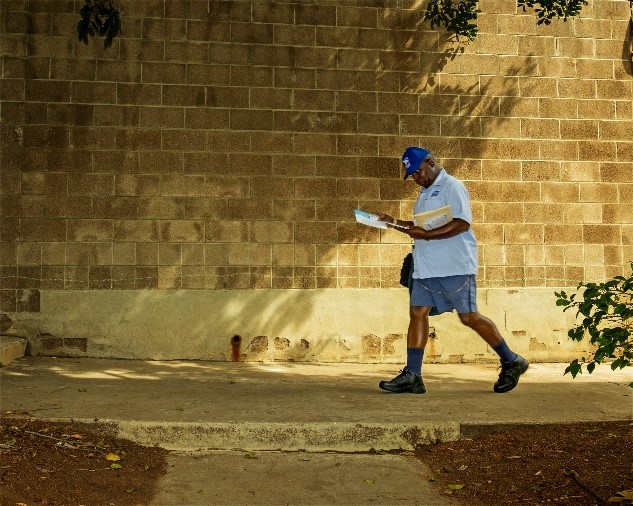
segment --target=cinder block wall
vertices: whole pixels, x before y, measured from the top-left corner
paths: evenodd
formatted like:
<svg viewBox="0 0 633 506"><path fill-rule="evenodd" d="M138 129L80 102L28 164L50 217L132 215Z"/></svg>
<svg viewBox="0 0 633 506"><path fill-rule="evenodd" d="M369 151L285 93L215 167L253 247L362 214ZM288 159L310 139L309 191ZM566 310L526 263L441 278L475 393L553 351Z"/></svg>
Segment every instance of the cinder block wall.
<svg viewBox="0 0 633 506"><path fill-rule="evenodd" d="M158 296L176 301L202 290L211 295L198 309L220 315L227 324L212 331L165 324L160 340L185 341L194 334L201 338L196 347L222 350L205 358L227 359L229 336L244 333L244 356L253 337L282 338L301 349L304 336L333 335L347 342L349 359L384 358L390 346L368 352L361 334L320 328L317 320L293 316L290 324L263 330L251 322L263 316L258 308L227 318L227 305L254 289L265 291L268 305L300 290L310 293L329 290L336 301L367 288L385 303L384 318L389 318L391 302L402 304L398 281L401 259L410 246L400 234L362 227L353 221L353 209L382 210L408 220L417 189L412 182L402 182L399 155L408 144L432 148L448 171L464 180L471 193L480 248L479 288L540 293L531 302L536 311L553 305L553 289L627 273L633 257L633 90L629 2L625 0L593 0L579 18L537 27L535 14L518 12L514 1L481 0L477 42L461 48L422 22L424 2L406 0L224 1L113 0L122 15L123 34L106 50L99 38L84 46L74 32L83 0L3 0L0 4L0 109L1 127L0 310L13 322L0 330L50 341L87 339L72 349L89 354L93 341L108 355L108 340L119 331L133 348L141 332L124 330L140 303ZM80 303L71 305L72 316L55 312L53 325L41 301L98 290L113 313L123 315L106 330ZM406 306L384 335L406 331ZM137 296L123 312L116 292L127 301L131 290ZM527 341L533 332L516 330ZM310 307L316 315L325 307Z"/></svg>

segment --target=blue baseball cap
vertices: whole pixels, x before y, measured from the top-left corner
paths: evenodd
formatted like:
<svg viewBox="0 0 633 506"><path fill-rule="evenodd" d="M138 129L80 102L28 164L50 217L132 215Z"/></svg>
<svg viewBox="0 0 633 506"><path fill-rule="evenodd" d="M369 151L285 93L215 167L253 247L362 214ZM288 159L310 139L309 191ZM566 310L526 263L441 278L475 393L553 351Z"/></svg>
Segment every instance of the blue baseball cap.
<svg viewBox="0 0 633 506"><path fill-rule="evenodd" d="M405 170L404 180L406 179L411 175L418 171L419 168L426 157L432 153L425 148L413 147L407 147L402 156L402 164Z"/></svg>

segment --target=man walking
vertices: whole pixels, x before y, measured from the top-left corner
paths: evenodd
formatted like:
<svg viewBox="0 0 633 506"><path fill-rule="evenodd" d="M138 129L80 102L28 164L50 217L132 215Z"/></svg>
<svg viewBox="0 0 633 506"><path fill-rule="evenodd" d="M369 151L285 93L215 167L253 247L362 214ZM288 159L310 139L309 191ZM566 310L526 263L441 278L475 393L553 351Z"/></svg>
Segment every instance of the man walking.
<svg viewBox="0 0 633 506"><path fill-rule="evenodd" d="M421 373L424 350L429 336L429 316L455 310L463 324L476 332L499 356L501 363L501 372L493 388L496 393L505 393L516 387L520 377L528 368L528 362L510 349L493 322L477 311L476 300L477 244L471 227L472 217L469 195L463 183L446 172L437 162L429 150L417 147L408 147L401 157L406 180L410 175L421 188L413 212L414 216L448 207L451 211L424 222L398 220L384 213L377 213L380 220L414 239L413 259L414 267L410 301L410 319L407 336L407 364L398 376L389 381L381 381L378 386L384 390L397 393L407 392L421 394L426 392Z"/></svg>

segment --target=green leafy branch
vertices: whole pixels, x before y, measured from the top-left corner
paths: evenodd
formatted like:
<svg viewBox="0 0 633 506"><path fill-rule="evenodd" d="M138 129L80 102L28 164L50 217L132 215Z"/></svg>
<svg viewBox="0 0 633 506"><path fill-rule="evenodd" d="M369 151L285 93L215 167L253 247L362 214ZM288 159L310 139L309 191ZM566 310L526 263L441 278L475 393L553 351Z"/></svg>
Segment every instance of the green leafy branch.
<svg viewBox="0 0 633 506"><path fill-rule="evenodd" d="M477 18L480 11L477 7L477 0L429 0L423 19L431 22L431 28L444 27L447 31L456 35L459 42L464 40L468 43L472 43L476 38L478 33ZM566 20L579 14L588 1L584 0L517 0L517 5L522 8L524 12L529 8L534 8L538 19L537 24L550 24L554 18Z"/></svg>
<svg viewBox="0 0 633 506"><path fill-rule="evenodd" d="M85 5L81 8L80 13L81 18L77 24L77 32L79 40L88 45L89 37L105 36L104 43L104 48L110 47L113 41L114 37L121 33L121 26L120 13L117 9L113 7L111 0L85 0Z"/></svg>
<svg viewBox="0 0 633 506"><path fill-rule="evenodd" d="M569 373L575 378L577 374L582 373L582 366L586 365L587 373L592 373L596 365L611 359L611 370L621 369L633 365L633 274L629 277L617 276L603 283L581 283L577 286L581 296L576 299L576 294L568 294L563 291L554 293L557 297L557 306L564 306L564 312L574 307L583 320L567 333L572 340L580 341L589 335L589 341L595 348L590 358L574 359L565 370L565 374ZM633 263L630 264L633 271ZM629 386L633 387L633 382Z"/></svg>
<svg viewBox="0 0 633 506"><path fill-rule="evenodd" d="M574 17L580 13L582 9L588 2L585 0L541 0L537 1L531 0L517 0L517 4L525 12L528 7L533 9L536 5L535 11L538 19L537 24L544 24L549 25L553 18L563 19L566 22L569 17Z"/></svg>
<svg viewBox="0 0 633 506"><path fill-rule="evenodd" d="M478 33L477 16L480 11L477 8L477 0L460 0L454 3L452 0L430 0L423 19L431 22L431 28L434 29L439 26L444 27L447 31L455 34L458 38L463 37L470 43L474 41Z"/></svg>

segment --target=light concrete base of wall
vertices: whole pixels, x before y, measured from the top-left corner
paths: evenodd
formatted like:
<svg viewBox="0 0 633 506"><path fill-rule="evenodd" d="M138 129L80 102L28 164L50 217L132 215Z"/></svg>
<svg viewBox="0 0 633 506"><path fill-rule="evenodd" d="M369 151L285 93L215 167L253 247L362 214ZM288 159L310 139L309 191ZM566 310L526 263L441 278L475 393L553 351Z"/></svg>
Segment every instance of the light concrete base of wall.
<svg viewBox="0 0 633 506"><path fill-rule="evenodd" d="M40 313L14 313L10 335L28 338L30 354L167 360L184 359L227 361L379 362L402 364L406 353L406 334L408 323L408 292L404 289L366 289L352 290L324 289L320 290L240 290L209 291L191 290L165 291L41 291ZM524 289L480 289L478 295L479 311L495 322L513 350L533 361L554 362L579 358L587 351L588 345L571 341L566 333L573 325L575 315L556 306L555 289L528 288ZM425 362L447 363L497 361L496 355L475 333L461 324L455 313L431 317L431 337L425 355Z"/></svg>

